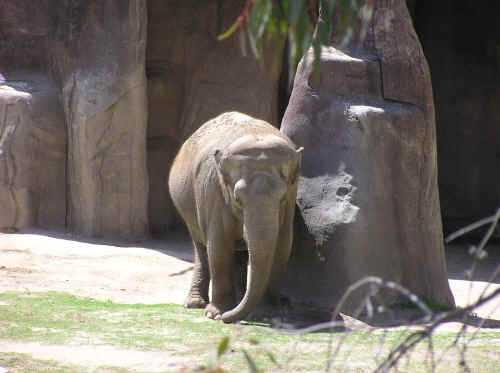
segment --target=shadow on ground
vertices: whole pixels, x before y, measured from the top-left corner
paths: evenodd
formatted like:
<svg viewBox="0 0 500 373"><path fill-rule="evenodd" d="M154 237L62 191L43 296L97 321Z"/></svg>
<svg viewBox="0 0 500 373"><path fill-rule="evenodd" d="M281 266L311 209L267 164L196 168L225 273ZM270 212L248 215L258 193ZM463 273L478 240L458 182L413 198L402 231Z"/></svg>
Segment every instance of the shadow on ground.
<svg viewBox="0 0 500 373"><path fill-rule="evenodd" d="M500 276L494 276L495 271L500 272L498 268L500 264L500 245L492 245L487 247L488 256L473 265L473 257L469 252L469 245L463 244L447 245L446 252L450 284L458 306L463 307L475 300L486 287L498 288L500 281ZM62 232L30 231L21 232L28 234L35 234L67 241L69 246L73 243L77 242L95 245L109 245L121 247L150 249L167 256L175 258L188 263L192 263L194 259L192 244L188 234L185 230L180 229L164 236L149 240L133 241L123 241L100 239L86 239ZM319 309L306 304L294 304L284 299L284 306L278 322L274 323L276 327L297 328L309 327L319 322L330 321L331 310ZM412 325L420 323L423 315L417 308L399 307L388 307L383 312L373 313L369 318L366 312L361 312L355 319L369 327L391 327L401 325ZM500 301L497 297L486 311L477 314L473 312L457 321L474 327L493 328L500 328ZM170 271L166 276L165 281L171 281L173 286L179 285L178 281L186 281L186 274L191 271L192 266L185 266L176 271ZM348 315L343 315L346 326L353 325L353 318ZM469 282L468 273L472 274L472 281ZM257 316L251 321L259 321Z"/></svg>

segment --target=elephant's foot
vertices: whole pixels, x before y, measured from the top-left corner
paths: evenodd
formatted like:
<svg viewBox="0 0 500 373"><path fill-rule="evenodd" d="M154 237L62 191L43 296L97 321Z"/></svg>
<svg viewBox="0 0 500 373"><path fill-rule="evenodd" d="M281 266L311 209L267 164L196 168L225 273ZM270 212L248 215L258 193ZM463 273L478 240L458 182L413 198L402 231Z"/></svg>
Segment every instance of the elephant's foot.
<svg viewBox="0 0 500 373"><path fill-rule="evenodd" d="M209 303L205 308L204 312L207 317L211 319L217 320L221 319L222 314L227 311L233 308L232 304L226 303L228 304L218 305L213 303Z"/></svg>
<svg viewBox="0 0 500 373"><path fill-rule="evenodd" d="M193 308L202 309L206 307L208 302L200 296L189 294L186 299L184 303L184 307L189 308Z"/></svg>

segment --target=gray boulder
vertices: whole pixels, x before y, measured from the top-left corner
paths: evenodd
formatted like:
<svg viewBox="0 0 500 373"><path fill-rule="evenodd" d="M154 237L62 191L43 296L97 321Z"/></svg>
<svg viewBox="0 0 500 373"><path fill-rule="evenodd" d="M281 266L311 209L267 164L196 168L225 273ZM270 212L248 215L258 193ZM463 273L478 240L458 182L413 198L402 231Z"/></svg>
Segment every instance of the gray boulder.
<svg viewBox="0 0 500 373"><path fill-rule="evenodd" d="M298 145L305 148L302 167L303 174L298 193L298 216L294 247L287 284L287 293L298 302L311 302L320 307L332 308L351 284L366 276L378 276L385 280L399 283L418 295L452 307L454 302L447 280L437 182L435 124L431 81L427 64L403 0L364 1L374 11L365 38L360 38L361 22L350 41L341 50L342 34L332 35L332 47L324 48L321 57L321 71L319 80L315 79L310 53L299 64L289 105L283 118L281 130ZM365 288L353 294L343 308L344 312L353 312L366 292ZM399 301L399 295L386 291L380 302L387 304Z"/></svg>

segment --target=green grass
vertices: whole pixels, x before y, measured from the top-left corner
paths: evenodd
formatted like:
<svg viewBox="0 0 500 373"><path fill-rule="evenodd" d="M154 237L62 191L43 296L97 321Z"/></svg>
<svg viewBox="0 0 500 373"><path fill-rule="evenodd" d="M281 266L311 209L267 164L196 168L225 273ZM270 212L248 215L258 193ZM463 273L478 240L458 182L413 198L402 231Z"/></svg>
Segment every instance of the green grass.
<svg viewBox="0 0 500 373"><path fill-rule="evenodd" d="M200 310L188 310L179 305L167 304L158 305L130 304L119 304L94 300L57 292L35 293L8 292L0 294L0 341L36 342L51 345L69 345L112 346L118 349L164 352L169 356L187 363L192 368L210 365L211 360L229 372L249 372L244 350L260 369L271 371L292 371L301 372L324 371L328 355L330 340L332 351L339 348L332 371L342 370L348 367L350 372L368 372L377 365L376 356L383 357L397 344L415 330L408 329L392 329L331 334L324 332L313 333L301 336L288 332L276 332L264 324L249 324L234 325L206 319ZM492 373L500 363L500 331L479 331L467 351L468 361L474 365L474 372ZM11 367L10 372L120 372L127 373L132 371L117 367L88 370L84 367L66 367L54 362L45 362L34 359L27 355L0 353L0 366ZM426 344L418 347L412 354L408 364L412 372L426 372L430 368L425 364L428 349ZM456 337L455 332L441 332L433 336L434 355L439 356L451 346ZM458 371L459 353L452 347L437 371ZM215 353L223 336L230 336L228 348L217 359ZM19 361L23 361L27 370L18 370Z"/></svg>

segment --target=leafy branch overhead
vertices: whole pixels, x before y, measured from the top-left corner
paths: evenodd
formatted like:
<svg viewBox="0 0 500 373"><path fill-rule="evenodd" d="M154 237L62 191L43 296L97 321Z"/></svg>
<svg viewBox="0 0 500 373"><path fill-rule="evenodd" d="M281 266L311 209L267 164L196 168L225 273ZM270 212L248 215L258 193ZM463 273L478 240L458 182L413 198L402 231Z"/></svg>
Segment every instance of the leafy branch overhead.
<svg viewBox="0 0 500 373"><path fill-rule="evenodd" d="M344 43L348 42L358 21L358 15L360 11L360 0L247 0L240 15L229 29L217 38L223 40L238 32L242 54L247 55L248 44L252 54L263 64L264 49L273 51L273 73L276 72L281 60L281 52L288 41L287 55L290 73L289 78L293 78L297 64L304 54L312 47L314 54L315 69L318 70L321 50L321 46L329 45L333 28L344 31ZM364 14L364 19L366 19L369 14ZM333 15L336 15L334 24Z"/></svg>

